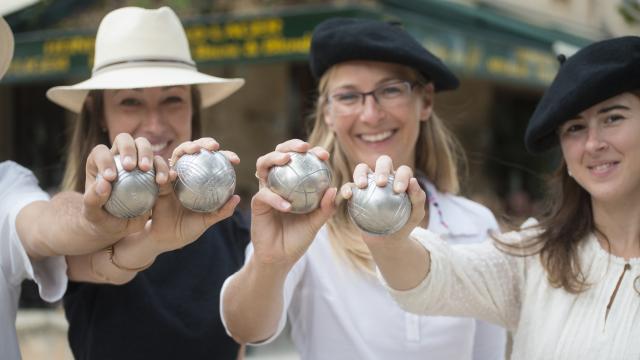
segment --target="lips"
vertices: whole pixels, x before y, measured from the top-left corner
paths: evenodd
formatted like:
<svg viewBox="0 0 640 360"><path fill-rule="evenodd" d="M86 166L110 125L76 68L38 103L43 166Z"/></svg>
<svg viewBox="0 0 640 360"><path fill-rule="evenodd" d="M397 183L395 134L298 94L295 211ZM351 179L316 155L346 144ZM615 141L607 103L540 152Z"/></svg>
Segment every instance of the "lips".
<svg viewBox="0 0 640 360"><path fill-rule="evenodd" d="M387 130L389 131L385 131L374 134L363 134L359 135L359 138L366 142L371 142L371 143L383 141L389 138L394 134L394 130Z"/></svg>
<svg viewBox="0 0 640 360"><path fill-rule="evenodd" d="M591 165L586 166L592 173L599 174L605 174L609 172L619 164L620 163L616 161L613 161L609 162L603 162Z"/></svg>
<svg viewBox="0 0 640 360"><path fill-rule="evenodd" d="M160 152L166 148L169 142L165 142L161 143L151 144L151 150L155 153L156 153Z"/></svg>

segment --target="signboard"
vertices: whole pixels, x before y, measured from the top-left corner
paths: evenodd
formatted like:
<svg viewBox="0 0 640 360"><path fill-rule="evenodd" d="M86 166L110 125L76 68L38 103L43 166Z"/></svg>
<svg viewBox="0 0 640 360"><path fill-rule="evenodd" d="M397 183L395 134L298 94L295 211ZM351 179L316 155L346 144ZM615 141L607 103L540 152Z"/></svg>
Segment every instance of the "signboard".
<svg viewBox="0 0 640 360"><path fill-rule="evenodd" d="M405 28L424 45L460 74L496 80L504 80L537 87L549 85L557 70L557 64L550 45L540 41L524 41L516 35L483 28L462 27L447 23L445 19L438 19L415 13L408 15L404 12L371 10L363 7L328 8L322 7L305 7L295 12L242 18L224 17L205 17L186 22L185 27L193 57L200 69L224 64L247 63L261 61L304 61L307 57L312 30L320 22L332 16L383 18L394 17L405 23ZM65 32L46 32L17 35L14 60L3 82L25 82L89 77L92 67L95 30Z"/></svg>
<svg viewBox="0 0 640 360"><path fill-rule="evenodd" d="M185 23L185 29L191 48L192 56L200 68L230 63L261 61L278 61L305 60L308 53L312 30L320 22L327 18L335 16L372 17L375 13L359 9L329 10L308 9L304 12L260 16L249 18L231 18L227 17L203 18ZM75 77L85 78L89 77L93 63L93 53L96 29L66 32L41 32L16 36L16 47L13 61L3 82L24 82Z"/></svg>

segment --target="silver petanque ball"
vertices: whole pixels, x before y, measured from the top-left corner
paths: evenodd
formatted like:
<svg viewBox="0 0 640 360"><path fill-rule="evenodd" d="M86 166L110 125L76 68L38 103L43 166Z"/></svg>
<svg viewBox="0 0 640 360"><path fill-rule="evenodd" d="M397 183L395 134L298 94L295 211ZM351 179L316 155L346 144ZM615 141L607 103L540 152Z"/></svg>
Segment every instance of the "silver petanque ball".
<svg viewBox="0 0 640 360"><path fill-rule="evenodd" d="M155 180L155 171L152 169L148 171L144 172L136 168L130 172L123 169L119 154L114 157L117 170L117 178L112 185L112 190L109 198L103 207L111 214L120 218L131 218L136 217L150 210L154 205L158 195L159 190Z"/></svg>
<svg viewBox="0 0 640 360"><path fill-rule="evenodd" d="M269 171L267 182L268 187L275 193L279 195L291 203L291 213L302 214L308 213L318 208L321 199L324 193L329 187L331 183L332 177L331 171L325 163L312 153L301 153L291 152L291 160L285 165L272 167Z"/></svg>
<svg viewBox="0 0 640 360"><path fill-rule="evenodd" d="M375 180L375 174L368 174L368 187L363 189L357 188L352 189L353 194L351 198L348 202L348 212L351 218L357 226L366 232L375 235L389 235L394 233L404 226L410 217L411 211L411 204L407 194L404 192L399 194L394 192L392 186L394 177L390 174L386 187L381 187L377 186Z"/></svg>
<svg viewBox="0 0 640 360"><path fill-rule="evenodd" d="M198 212L211 212L218 209L227 202L234 192L236 183L236 175L233 166L223 153L219 152L211 152L202 148L201 152L194 154L187 154L180 157L174 167L178 176L174 184L174 190L179 200L185 208Z"/></svg>

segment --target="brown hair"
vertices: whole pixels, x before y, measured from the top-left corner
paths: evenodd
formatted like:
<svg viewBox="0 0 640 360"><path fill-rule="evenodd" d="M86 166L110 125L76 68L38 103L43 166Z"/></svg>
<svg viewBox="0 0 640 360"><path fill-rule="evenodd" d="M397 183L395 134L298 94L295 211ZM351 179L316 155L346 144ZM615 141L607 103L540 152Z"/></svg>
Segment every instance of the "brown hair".
<svg viewBox="0 0 640 360"><path fill-rule="evenodd" d="M84 192L85 182L85 170L87 157L91 151L96 145L103 144L107 146L111 146L108 134L102 127L104 123L104 105L103 90L92 90L88 94L73 130L71 143L68 148L67 158L62 186L62 189ZM197 86L191 86L191 96L193 113L192 120L192 133L191 138L199 138L201 130L200 99L200 93Z"/></svg>
<svg viewBox="0 0 640 360"><path fill-rule="evenodd" d="M562 288L571 293L578 293L586 289L588 284L582 271L578 251L579 244L591 233L598 230L594 222L590 194L575 181L568 173L566 164L563 160L549 180L549 191L545 208L539 216L540 222L531 229L536 231L536 235L526 239L521 243L516 244L506 243L500 240L499 236L493 236L500 250L512 255L521 256L530 256L539 254L541 262L547 274L548 280L553 287Z"/></svg>
<svg viewBox="0 0 640 360"><path fill-rule="evenodd" d="M458 167L465 162L464 152L460 144L436 114L432 113L431 118L420 122L419 134L415 147L415 171L424 173L440 192L457 193L459 189ZM312 117L313 127L308 142L314 146L320 146L327 150L331 155L329 163L333 173L333 185L338 187L351 180L353 167L357 164L350 164L334 134L324 120L324 109L326 105L328 80L332 73L333 67L323 74L318 86L318 96ZM360 238L359 232L349 219L346 202L342 202L334 215L328 222L329 238L333 249L340 257L344 258L358 269L369 272L373 270L372 256L364 243ZM411 73L419 83L426 84L427 80L416 71L412 69Z"/></svg>

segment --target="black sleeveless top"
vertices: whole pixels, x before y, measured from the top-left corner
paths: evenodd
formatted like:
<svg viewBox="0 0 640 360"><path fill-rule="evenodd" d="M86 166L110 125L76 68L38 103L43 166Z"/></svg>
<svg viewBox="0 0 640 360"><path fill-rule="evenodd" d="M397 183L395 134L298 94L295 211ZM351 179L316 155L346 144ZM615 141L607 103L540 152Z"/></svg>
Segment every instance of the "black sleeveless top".
<svg viewBox="0 0 640 360"><path fill-rule="evenodd" d="M71 349L75 358L81 360L118 359L236 359L239 345L227 335L221 322L219 311L219 296L223 281L243 265L245 248L249 241L249 225L243 215L236 211L233 216L212 226L195 242L179 250L161 254L150 268L140 273L129 283L120 286L70 282L64 298L64 306L69 325L68 335Z"/></svg>

